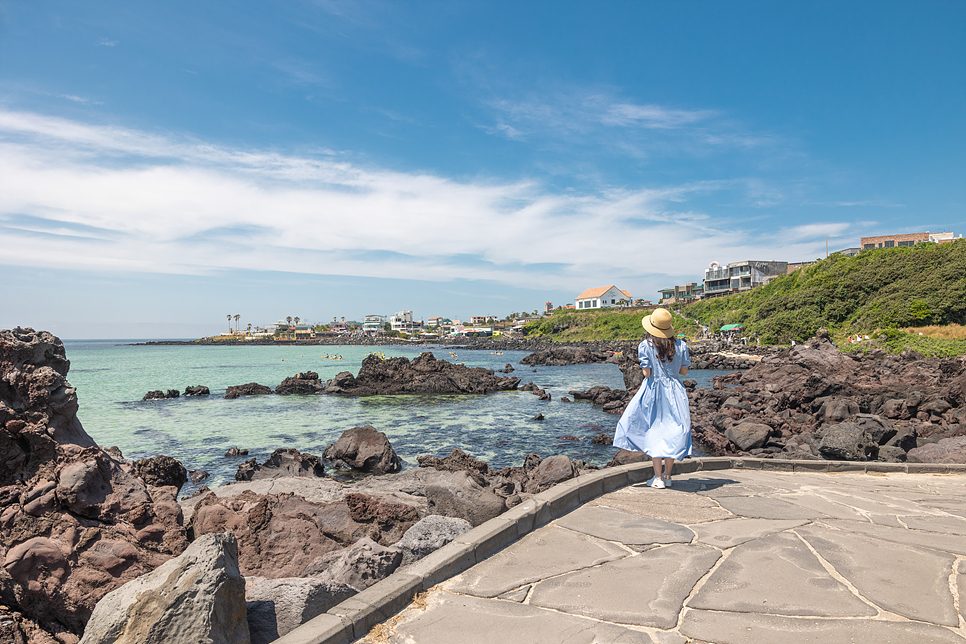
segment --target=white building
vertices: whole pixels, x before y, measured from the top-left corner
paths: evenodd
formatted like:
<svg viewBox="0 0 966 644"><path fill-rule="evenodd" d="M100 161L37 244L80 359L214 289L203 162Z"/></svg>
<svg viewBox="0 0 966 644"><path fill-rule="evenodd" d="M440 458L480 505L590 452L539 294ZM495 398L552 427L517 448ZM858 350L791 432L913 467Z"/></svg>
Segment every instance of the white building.
<svg viewBox="0 0 966 644"><path fill-rule="evenodd" d="M475 316L471 316L471 325L477 325L486 324L488 320L494 319L495 321L495 316L491 315L486 315L482 316L478 315L473 315Z"/></svg>
<svg viewBox="0 0 966 644"><path fill-rule="evenodd" d="M621 306L625 306L630 304L632 298L630 293L619 289L613 285L588 289L575 298L575 307L578 309L592 309Z"/></svg>
<svg viewBox="0 0 966 644"><path fill-rule="evenodd" d="M362 328L364 335L378 335L384 333L385 316L372 314L365 316Z"/></svg>
<svg viewBox="0 0 966 644"><path fill-rule="evenodd" d="M391 329L398 332L411 333L413 329L413 312L411 311L403 310L390 317L390 321Z"/></svg>

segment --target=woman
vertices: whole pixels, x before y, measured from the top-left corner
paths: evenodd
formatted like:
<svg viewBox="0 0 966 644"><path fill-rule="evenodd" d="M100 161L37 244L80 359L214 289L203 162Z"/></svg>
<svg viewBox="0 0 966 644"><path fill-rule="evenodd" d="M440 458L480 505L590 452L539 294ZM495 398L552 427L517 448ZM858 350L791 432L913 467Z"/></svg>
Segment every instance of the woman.
<svg viewBox="0 0 966 644"><path fill-rule="evenodd" d="M673 461L691 455L691 422L689 404L686 392L677 376L687 374L690 361L686 343L682 340L675 340L671 315L667 310L659 308L641 321L646 333L638 349L644 381L628 405L617 426L613 444L618 448L646 453L652 458L654 475L646 484L656 488L670 487Z"/></svg>

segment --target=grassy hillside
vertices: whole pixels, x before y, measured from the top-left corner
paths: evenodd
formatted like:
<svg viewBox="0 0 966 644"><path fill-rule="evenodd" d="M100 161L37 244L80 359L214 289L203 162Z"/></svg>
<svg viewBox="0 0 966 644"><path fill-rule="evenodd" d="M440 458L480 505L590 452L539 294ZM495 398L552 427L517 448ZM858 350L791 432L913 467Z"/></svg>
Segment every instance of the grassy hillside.
<svg viewBox="0 0 966 644"><path fill-rule="evenodd" d="M698 302L687 307L684 313L716 330L724 324L741 323L745 332L759 335L763 343L783 344L812 337L819 328L825 327L841 338L851 333L871 333L883 329L893 330L966 323L966 240L939 245L928 243L909 248L898 248L867 251L850 258L837 254L746 293Z"/></svg>
<svg viewBox="0 0 966 644"><path fill-rule="evenodd" d="M558 311L548 318L532 322L524 328L528 337L539 337L563 342L605 340L640 340L644 333L641 320L650 311L641 309L622 310L615 309L577 310ZM677 332L693 338L698 329L696 325L676 314L672 313L674 327Z"/></svg>

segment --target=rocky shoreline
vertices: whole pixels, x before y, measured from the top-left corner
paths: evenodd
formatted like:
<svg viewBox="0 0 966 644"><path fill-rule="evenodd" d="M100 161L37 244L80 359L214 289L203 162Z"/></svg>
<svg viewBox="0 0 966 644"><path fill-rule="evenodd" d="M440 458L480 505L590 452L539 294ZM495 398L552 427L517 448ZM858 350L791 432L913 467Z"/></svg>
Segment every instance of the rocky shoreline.
<svg viewBox="0 0 966 644"><path fill-rule="evenodd" d="M546 489L598 467L561 456L528 455L520 466L497 470L457 449L446 457L420 456L418 468L403 471L386 435L369 425L348 430L320 456L280 448L261 464L254 459L239 464L236 482L177 500L189 474L184 465L166 455L131 462L115 449L100 449L77 420L77 395L66 378L70 366L61 341L47 332L19 329L0 331L0 600L0 640L25 644L114 642L117 632L143 627L144 620L174 620L164 609L185 592L198 599L196 609L226 616L218 624L206 626L181 609L171 632L231 641L269 642L314 616ZM821 336L805 344L781 350L692 343L692 359L746 370L715 377L713 389L698 389L693 381L685 381L691 403L694 441L712 454L752 455L762 458L966 463L966 360L928 359L916 354L847 356ZM424 354L414 360L368 357L359 373L323 384L313 372L298 374L264 393L255 382L239 395L332 393L364 396L352 389L408 394L415 387L435 391L444 385L465 393L517 387L518 379L448 363ZM598 387L572 393L618 415L641 382L635 343L598 343L530 358L564 364L598 361L616 362L624 374L625 390ZM196 586L171 586L171 570L191 570L198 576ZM644 459L644 455L619 451L609 466ZM148 603L152 609L118 609ZM216 637L202 628L224 629Z"/></svg>

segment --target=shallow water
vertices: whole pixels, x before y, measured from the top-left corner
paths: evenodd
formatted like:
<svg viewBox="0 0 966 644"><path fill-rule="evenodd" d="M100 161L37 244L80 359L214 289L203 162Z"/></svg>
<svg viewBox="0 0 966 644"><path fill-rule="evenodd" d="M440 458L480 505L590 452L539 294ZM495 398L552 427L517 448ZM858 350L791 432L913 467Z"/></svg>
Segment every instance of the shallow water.
<svg viewBox="0 0 966 644"><path fill-rule="evenodd" d="M346 429L369 423L386 434L407 468L416 466L416 456L426 454L444 456L456 446L496 468L521 464L527 453L562 454L603 466L617 450L610 446L591 445L589 438L601 431L612 434L617 418L584 401L564 403L559 400L571 390L584 390L598 384L623 389L622 375L616 365L601 364L530 368L518 363L527 352L464 350L434 347L280 346L133 346L115 341L64 341L71 367L68 379L77 388L80 405L78 415L88 433L102 446L117 445L128 459L164 454L174 456L190 469L206 469L212 476L204 483L211 487L232 479L238 463L246 457L224 458L225 451L233 445L246 449L261 461L275 449L288 446L318 455ZM368 353L412 357L428 349L438 358L493 369L512 363L522 384L532 380L552 394L552 401L540 401L529 392L501 392L480 396L425 395L355 398L332 396L261 396L224 400L226 387L254 381L272 388L299 371L316 371L324 382L341 371L356 373ZM140 401L148 390L184 389L190 385L207 385L212 396ZM697 370L688 374L704 386L723 371ZM560 440L566 435L580 437L580 441ZM540 412L546 417L543 421L530 420Z"/></svg>

